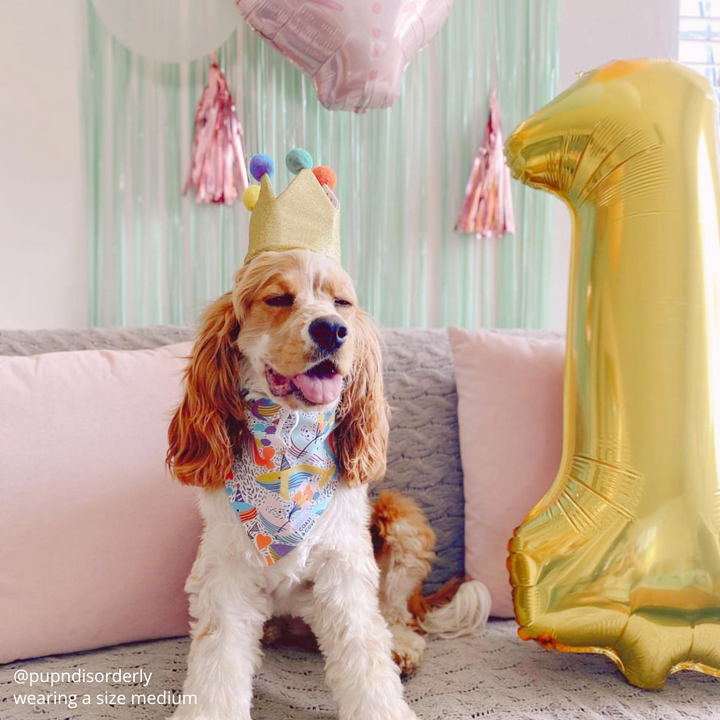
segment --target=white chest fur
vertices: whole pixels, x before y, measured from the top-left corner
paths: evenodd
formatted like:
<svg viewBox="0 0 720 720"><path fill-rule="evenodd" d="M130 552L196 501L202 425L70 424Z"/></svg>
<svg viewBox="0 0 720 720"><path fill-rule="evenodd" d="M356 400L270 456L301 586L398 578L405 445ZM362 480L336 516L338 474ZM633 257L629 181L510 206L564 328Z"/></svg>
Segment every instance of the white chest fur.
<svg viewBox="0 0 720 720"><path fill-rule="evenodd" d="M372 549L369 532L370 508L366 486L351 488L340 482L327 510L319 519L312 533L290 554L270 567L259 553L228 502L225 490L200 491L199 506L205 525L200 551L191 576L201 577L207 563L241 564L250 570L259 586L279 602L292 593L294 588L313 577L317 565L323 563L329 554L339 554L348 558L355 554L358 559L369 554L372 560Z"/></svg>

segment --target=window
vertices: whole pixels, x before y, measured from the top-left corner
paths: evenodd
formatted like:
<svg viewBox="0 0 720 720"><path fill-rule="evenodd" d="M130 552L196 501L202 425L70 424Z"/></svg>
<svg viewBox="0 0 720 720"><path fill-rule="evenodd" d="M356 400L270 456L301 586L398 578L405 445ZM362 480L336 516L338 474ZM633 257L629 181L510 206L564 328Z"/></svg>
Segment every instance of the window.
<svg viewBox="0 0 720 720"><path fill-rule="evenodd" d="M679 46L679 61L695 69L710 80L720 101L720 0L680 0Z"/></svg>

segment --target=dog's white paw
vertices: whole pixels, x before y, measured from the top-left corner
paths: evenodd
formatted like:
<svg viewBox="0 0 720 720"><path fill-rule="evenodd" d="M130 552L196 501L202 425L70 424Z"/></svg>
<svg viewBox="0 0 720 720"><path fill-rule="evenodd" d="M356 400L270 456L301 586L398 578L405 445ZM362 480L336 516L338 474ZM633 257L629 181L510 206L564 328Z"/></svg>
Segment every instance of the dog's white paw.
<svg viewBox="0 0 720 720"><path fill-rule="evenodd" d="M395 624L390 626L393 642L393 659L400 669L402 674L406 675L411 673L421 666L426 644L425 638L412 629L404 625Z"/></svg>

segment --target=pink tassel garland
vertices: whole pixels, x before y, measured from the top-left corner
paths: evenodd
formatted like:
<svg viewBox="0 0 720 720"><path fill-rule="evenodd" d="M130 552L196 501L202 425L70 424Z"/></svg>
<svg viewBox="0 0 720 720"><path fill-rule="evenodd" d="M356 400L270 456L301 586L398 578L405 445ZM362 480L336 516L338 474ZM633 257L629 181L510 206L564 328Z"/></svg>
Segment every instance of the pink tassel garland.
<svg viewBox="0 0 720 720"><path fill-rule="evenodd" d="M195 118L195 132L192 150L190 171L184 190L185 195L192 188L196 188L196 202L201 203L222 203L233 205L249 185L246 163L244 135L228 85L214 54L209 69L209 80L199 102Z"/></svg>
<svg viewBox="0 0 720 720"><path fill-rule="evenodd" d="M510 185L510 173L505 161L503 131L494 87L490 99L490 112L483 140L473 164L472 170L466 186L464 199L455 228L456 232L473 233L482 238L500 238L506 233L515 233L515 225Z"/></svg>

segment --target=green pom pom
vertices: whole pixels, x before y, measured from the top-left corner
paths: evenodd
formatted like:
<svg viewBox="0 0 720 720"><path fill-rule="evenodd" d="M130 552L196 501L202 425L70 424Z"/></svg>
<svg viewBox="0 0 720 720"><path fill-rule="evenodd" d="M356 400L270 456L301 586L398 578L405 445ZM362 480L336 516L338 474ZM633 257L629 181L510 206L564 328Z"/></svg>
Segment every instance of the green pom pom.
<svg viewBox="0 0 720 720"><path fill-rule="evenodd" d="M260 185L251 185L246 188L243 194L242 198L245 206L249 211L253 211L259 197L260 191Z"/></svg>
<svg viewBox="0 0 720 720"><path fill-rule="evenodd" d="M305 150L297 147L289 152L286 157L286 166L291 173L296 175L303 169L311 169L313 166L313 160L311 155Z"/></svg>

